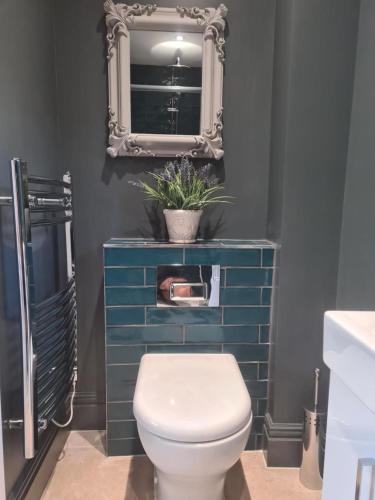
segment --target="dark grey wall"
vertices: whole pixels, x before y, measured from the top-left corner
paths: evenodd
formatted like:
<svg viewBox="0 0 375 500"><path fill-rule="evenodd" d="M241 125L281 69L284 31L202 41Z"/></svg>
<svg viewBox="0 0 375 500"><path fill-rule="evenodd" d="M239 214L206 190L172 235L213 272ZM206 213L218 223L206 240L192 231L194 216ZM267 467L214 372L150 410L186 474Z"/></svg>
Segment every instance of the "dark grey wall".
<svg viewBox="0 0 375 500"><path fill-rule="evenodd" d="M80 413L76 426L103 425L103 414L97 413L96 400L104 401L104 338L102 260L102 243L112 236L161 236L163 232L154 216L148 217L142 195L127 182L144 176L145 171L163 165L163 160L121 158L113 160L106 156L107 86L102 0L67 0L56 3L58 100L62 145L61 157L63 167L70 169L73 175L75 195L75 222L79 319L79 391L78 404L86 404L86 410ZM225 159L218 166L218 173L226 178L227 192L236 196L236 205L226 208L221 219L221 209L211 214L210 223L204 222L203 236L248 237L256 238L265 236L267 208L271 97L275 0L228 0L227 58L224 87L225 137ZM182 3L186 6L207 5L206 1L189 0ZM163 6L173 6L181 2L168 0L157 3Z"/></svg>
<svg viewBox="0 0 375 500"><path fill-rule="evenodd" d="M1 187L9 183L9 160L17 155L29 160L29 168L35 175L54 175L58 170L56 164L57 128L55 70L54 56L53 3L47 0L20 1L2 0L0 4L0 13L2 24L0 35L0 55L1 67L0 90L0 177Z"/></svg>
<svg viewBox="0 0 375 500"><path fill-rule="evenodd" d="M51 0L0 0L0 11L1 26L0 35L0 61L1 65L0 88L0 195L10 195L9 160L15 156L20 156L29 162L29 171L35 174L55 177L58 169L56 165L57 131L54 53L53 15ZM0 351L2 419L22 418L23 407L22 392L22 370L19 315L17 296L17 274L15 257L13 215L10 207L0 207ZM23 430L4 430L5 469L7 493L12 489L25 464L23 453Z"/></svg>
<svg viewBox="0 0 375 500"><path fill-rule="evenodd" d="M375 15L375 0L362 0L360 17L352 116L348 157L341 244L338 294L337 307L347 309L375 309L375 261L374 257L375 239L375 197L374 193L375 181L375 151L374 147L375 125L375 68L374 64L375 50L375 33L374 29Z"/></svg>
<svg viewBox="0 0 375 500"><path fill-rule="evenodd" d="M314 366L322 367L322 323L324 310L335 307L341 218L351 103L357 29L358 0L315 0L290 0L277 3L276 42L272 125L269 228L269 236L278 240L281 246L279 263L277 305L275 312L273 338L275 343L272 350L273 366L272 375L273 381L270 411L273 423L301 422L303 404L309 397Z"/></svg>

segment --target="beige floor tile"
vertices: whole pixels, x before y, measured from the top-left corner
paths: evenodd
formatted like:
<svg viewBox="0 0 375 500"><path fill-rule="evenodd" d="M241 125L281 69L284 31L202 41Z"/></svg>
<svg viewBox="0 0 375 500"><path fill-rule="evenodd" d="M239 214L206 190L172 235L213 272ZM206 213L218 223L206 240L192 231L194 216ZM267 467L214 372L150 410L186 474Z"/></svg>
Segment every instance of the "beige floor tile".
<svg viewBox="0 0 375 500"><path fill-rule="evenodd" d="M98 449L104 453L105 431L93 431L90 430L86 431L75 431L70 433L65 448L91 448L93 447Z"/></svg>
<svg viewBox="0 0 375 500"><path fill-rule="evenodd" d="M309 490L302 486L299 480L299 470L292 468L266 468L264 459L263 452L244 452L241 457L241 462L233 468L240 468L240 472L235 477L235 481L232 480L230 490L234 491L236 487L240 482L239 477L246 478L241 482L246 482L248 490L248 496L241 497L235 496L233 500L314 500L319 500L322 492ZM232 469L228 475L228 479L230 482L233 471ZM227 500L232 500L229 494Z"/></svg>
<svg viewBox="0 0 375 500"><path fill-rule="evenodd" d="M103 433L91 431L71 432L59 461L43 495L43 500L153 500L153 468L146 456L134 457L106 457L103 448ZM320 492L312 492L304 488L298 481L298 469L267 469L265 465L262 452L245 452L238 463L229 471L226 486L226 500L320 500Z"/></svg>

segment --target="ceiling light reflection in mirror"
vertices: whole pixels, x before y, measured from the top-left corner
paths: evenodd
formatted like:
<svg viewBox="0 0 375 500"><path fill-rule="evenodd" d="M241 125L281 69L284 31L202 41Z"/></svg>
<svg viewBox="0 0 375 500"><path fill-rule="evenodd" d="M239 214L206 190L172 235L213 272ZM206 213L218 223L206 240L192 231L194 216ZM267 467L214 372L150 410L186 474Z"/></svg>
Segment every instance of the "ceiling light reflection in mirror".
<svg viewBox="0 0 375 500"><path fill-rule="evenodd" d="M203 38L201 33L178 33L158 31L145 31L135 30L131 32L130 42L131 50L131 64L157 65L160 66L171 64L175 61L176 57L180 56L184 64L194 67L202 67L202 46Z"/></svg>

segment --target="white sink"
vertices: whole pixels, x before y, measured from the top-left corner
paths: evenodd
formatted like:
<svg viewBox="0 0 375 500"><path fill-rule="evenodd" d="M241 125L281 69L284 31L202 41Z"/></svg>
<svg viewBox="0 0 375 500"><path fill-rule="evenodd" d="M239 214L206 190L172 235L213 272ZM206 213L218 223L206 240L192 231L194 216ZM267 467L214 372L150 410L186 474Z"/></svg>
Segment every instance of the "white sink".
<svg viewBox="0 0 375 500"><path fill-rule="evenodd" d="M324 321L324 334L323 357L326 364L365 405L375 413L375 311L330 311L325 314Z"/></svg>
<svg viewBox="0 0 375 500"><path fill-rule="evenodd" d="M333 311L325 313L324 324L324 338L323 353L324 361L331 370L328 412L327 434L322 500L375 500L375 490L374 486L375 476L375 312L365 311Z"/></svg>

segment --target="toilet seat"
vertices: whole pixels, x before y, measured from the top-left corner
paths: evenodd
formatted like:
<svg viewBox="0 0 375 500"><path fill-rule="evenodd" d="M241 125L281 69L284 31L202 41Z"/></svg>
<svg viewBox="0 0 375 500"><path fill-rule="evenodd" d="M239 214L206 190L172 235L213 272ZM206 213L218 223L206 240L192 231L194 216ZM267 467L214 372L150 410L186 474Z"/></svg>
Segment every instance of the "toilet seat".
<svg viewBox="0 0 375 500"><path fill-rule="evenodd" d="M251 400L235 358L230 354L147 354L142 357L134 399L134 414L139 424L150 433L168 440L184 443L203 443L222 439L235 434L248 425L251 418Z"/></svg>

